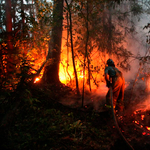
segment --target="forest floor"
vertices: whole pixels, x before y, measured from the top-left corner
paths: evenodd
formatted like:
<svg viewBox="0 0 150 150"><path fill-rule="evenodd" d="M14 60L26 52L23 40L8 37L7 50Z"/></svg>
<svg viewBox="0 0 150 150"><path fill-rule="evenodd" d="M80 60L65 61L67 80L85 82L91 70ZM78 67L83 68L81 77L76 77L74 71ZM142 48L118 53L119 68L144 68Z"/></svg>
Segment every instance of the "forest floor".
<svg viewBox="0 0 150 150"><path fill-rule="evenodd" d="M150 135L148 130L146 130L146 125L142 128L140 124L136 124L133 122L137 121L143 125L144 123L148 125L150 124L150 119L141 120L140 117L142 114L142 112L138 112L138 114L133 114L133 110L134 100L130 104L130 108L128 107L130 102L126 101L124 115L117 115L117 121L120 130L124 137L124 138L119 134L115 124L111 110L107 110L103 108L105 101L103 100L98 106L97 103L93 103L94 97L86 94L85 100L85 106L81 107L81 103L77 103L80 98L75 95L73 91L66 87L59 87L44 88L36 87L32 88L27 87L19 91L13 92L1 92L0 101L0 134L1 132L0 141L0 149L5 150L128 150L132 148L136 150L150 150ZM125 99L129 99L129 90L124 94L126 95ZM148 111L143 113L146 114L147 118L150 116L150 112ZM69 103L62 104L66 101L72 101ZM145 94L143 91L143 98ZM86 97L88 97L87 101Z"/></svg>

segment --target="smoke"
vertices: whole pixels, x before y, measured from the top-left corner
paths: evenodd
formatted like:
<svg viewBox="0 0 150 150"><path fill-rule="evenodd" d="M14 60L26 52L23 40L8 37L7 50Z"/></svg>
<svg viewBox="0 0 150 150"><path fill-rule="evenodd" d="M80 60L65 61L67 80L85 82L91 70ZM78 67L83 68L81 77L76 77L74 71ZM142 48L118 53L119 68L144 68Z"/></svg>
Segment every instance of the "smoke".
<svg viewBox="0 0 150 150"><path fill-rule="evenodd" d="M136 105L136 107L135 111L139 110L143 111L147 111L150 110L150 95L149 95L146 100L144 100L140 102Z"/></svg>
<svg viewBox="0 0 150 150"><path fill-rule="evenodd" d="M124 72L122 69L126 83L128 83L128 87L126 89L125 96L125 100L128 100L130 105L126 106L130 109L131 107L135 109L133 110L139 110L139 109L143 111L148 110L150 110L150 84L149 70L150 67L149 64L141 66L140 65L140 59L137 58L142 57L149 56L150 45L147 43L147 39L149 35L148 33L148 29L144 29L145 26L149 23L150 17L145 13L140 16L140 20L137 20L135 19L136 30L136 34L128 36L126 38L127 43L126 44L126 49L133 53L133 57L131 57L129 62L131 67L129 71L128 72Z"/></svg>
<svg viewBox="0 0 150 150"><path fill-rule="evenodd" d="M90 92L87 90L85 90L84 95L83 103L84 108L89 109L94 109L96 111L103 111L104 106L106 102L106 101L105 97L108 90L108 89L105 84L106 83L101 83L99 87L96 89L95 89L91 92ZM81 108L82 104L82 97L83 95L79 96L78 96L72 92L72 93L67 95L66 97L61 99L60 102L61 103L64 105L74 108ZM82 89L81 92L82 94Z"/></svg>
<svg viewBox="0 0 150 150"><path fill-rule="evenodd" d="M136 95L137 100L135 101L137 102L135 106L135 110L139 110L144 111L150 110L150 76L144 83L140 85L139 83L138 85L139 87L137 91L138 95Z"/></svg>
<svg viewBox="0 0 150 150"><path fill-rule="evenodd" d="M99 86L98 89L95 89L90 96L90 100L92 101L92 105L94 109L94 110L99 111L103 111L106 101L106 97L105 99L108 89L106 86L106 84L102 82ZM87 105L86 103L87 106L89 101L90 102L88 97L85 99L88 99L87 103L86 101Z"/></svg>

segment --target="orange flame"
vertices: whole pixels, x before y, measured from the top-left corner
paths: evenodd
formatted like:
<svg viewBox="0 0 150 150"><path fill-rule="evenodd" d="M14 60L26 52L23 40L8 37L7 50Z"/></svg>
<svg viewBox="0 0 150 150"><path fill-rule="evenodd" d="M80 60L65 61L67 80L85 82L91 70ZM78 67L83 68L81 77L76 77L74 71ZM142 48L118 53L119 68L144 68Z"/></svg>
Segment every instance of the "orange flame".
<svg viewBox="0 0 150 150"><path fill-rule="evenodd" d="M150 131L150 127L147 126L146 129Z"/></svg>
<svg viewBox="0 0 150 150"><path fill-rule="evenodd" d="M145 115L141 115L141 120L144 120Z"/></svg>
<svg viewBox="0 0 150 150"><path fill-rule="evenodd" d="M38 76L34 81L34 83L36 83L40 81L40 78Z"/></svg>
<svg viewBox="0 0 150 150"><path fill-rule="evenodd" d="M139 124L139 121L135 121L134 120L135 124Z"/></svg>

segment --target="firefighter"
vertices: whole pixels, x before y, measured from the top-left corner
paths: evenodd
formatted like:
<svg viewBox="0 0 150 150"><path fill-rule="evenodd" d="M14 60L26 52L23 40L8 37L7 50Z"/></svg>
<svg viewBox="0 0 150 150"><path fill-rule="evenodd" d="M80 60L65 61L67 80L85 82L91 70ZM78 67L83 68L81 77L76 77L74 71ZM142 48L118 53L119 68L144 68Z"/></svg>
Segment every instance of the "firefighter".
<svg viewBox="0 0 150 150"><path fill-rule="evenodd" d="M106 96L106 107L111 107L111 103L110 90L110 86L112 86L113 103L113 106L116 111L121 112L123 111L124 104L123 106L124 93L125 81L122 75L121 71L120 71L116 68L114 63L112 59L108 59L107 62L107 67L106 65L105 70L104 74L105 74L106 85L109 89Z"/></svg>

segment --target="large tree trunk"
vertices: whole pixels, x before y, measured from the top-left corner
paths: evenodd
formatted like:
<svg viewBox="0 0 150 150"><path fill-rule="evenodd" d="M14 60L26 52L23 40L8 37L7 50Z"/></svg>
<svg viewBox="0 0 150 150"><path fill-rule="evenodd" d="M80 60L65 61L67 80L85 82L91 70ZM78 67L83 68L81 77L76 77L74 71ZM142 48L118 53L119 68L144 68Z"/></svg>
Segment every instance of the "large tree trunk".
<svg viewBox="0 0 150 150"><path fill-rule="evenodd" d="M53 83L55 84L60 83L59 76L59 67L60 59L61 47L62 31L63 14L63 4L64 0L54 0L54 4L53 17L53 21L52 38L49 47L50 59L52 59L52 64L47 64L44 71L43 80L46 83Z"/></svg>

